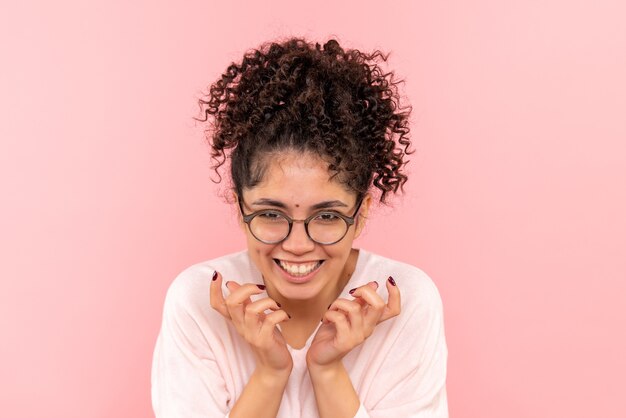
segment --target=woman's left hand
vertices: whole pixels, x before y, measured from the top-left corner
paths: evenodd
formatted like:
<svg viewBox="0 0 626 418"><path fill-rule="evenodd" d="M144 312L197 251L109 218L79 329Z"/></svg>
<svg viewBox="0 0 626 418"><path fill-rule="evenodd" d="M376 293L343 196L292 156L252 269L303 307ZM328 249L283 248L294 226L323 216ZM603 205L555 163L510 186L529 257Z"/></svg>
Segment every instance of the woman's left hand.
<svg viewBox="0 0 626 418"><path fill-rule="evenodd" d="M315 335L307 354L307 363L309 368L314 367L324 368L337 365L345 355L371 335L378 324L399 314L401 309L400 293L391 276L386 282L386 287L389 295L387 304L376 292L378 285L375 281L354 289L351 293L355 300L340 298L333 302L322 319L322 324Z"/></svg>

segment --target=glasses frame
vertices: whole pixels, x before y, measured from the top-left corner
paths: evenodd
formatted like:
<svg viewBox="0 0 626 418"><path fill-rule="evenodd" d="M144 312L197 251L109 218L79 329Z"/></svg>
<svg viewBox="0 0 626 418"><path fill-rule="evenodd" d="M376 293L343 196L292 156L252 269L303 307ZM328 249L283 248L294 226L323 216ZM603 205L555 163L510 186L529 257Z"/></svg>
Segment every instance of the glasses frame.
<svg viewBox="0 0 626 418"><path fill-rule="evenodd" d="M238 200L239 206L244 222L246 223L251 234L259 241L266 244L277 244L282 242L290 236L294 222L303 222L307 236L312 241L321 245L333 245L340 241L346 236L349 229L354 223L362 204L364 198L360 199L357 205L353 216L347 216L337 212L331 211L321 211L311 215L305 219L294 219L279 211L271 209L260 210L247 215L244 214L242 203L243 199L239 196ZM315 240L310 236L308 226L309 222L316 217L323 214L329 214L340 217L346 222L347 226L346 230L343 236L334 242L326 243L320 242ZM262 240L255 235L250 227L250 223L254 217L266 213L273 213L285 217L289 225L287 235L279 241L266 241Z"/></svg>

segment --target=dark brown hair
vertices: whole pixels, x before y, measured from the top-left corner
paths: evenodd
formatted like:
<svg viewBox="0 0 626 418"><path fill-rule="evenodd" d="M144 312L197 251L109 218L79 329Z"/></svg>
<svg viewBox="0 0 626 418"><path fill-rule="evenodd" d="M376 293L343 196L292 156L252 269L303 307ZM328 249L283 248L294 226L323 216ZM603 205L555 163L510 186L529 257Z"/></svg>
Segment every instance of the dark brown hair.
<svg viewBox="0 0 626 418"><path fill-rule="evenodd" d="M394 72L384 73L376 62L378 58L386 62L388 57L377 50L369 55L354 49L344 50L336 39L330 39L322 46L318 43L313 44L302 38L293 37L281 42L269 42L244 54L241 63L231 63L219 79L210 86L208 96L199 99L200 111L205 118L196 120L209 123L210 127L204 131L212 149L213 167L221 181L218 169L227 159L226 150L232 150L229 154L231 176L235 190L240 197L243 189L253 187L262 180L270 158L283 151L312 152L328 161L330 171L349 189L357 193L357 199L363 196L372 184L381 191L380 200L383 204L388 193L398 191L408 179L402 171L405 155L414 152L408 150L410 145L408 119L412 107L400 107L397 85L403 80L393 81Z"/></svg>

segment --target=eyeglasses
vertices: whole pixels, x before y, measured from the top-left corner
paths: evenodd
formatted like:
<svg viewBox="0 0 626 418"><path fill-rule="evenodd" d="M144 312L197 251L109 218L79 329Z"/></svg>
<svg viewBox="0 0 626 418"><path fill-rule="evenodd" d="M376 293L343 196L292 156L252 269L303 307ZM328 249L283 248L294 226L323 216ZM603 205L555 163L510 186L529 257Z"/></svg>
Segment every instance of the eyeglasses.
<svg viewBox="0 0 626 418"><path fill-rule="evenodd" d="M242 198L238 198L239 205L244 222L247 224L252 235L259 241L268 244L276 244L282 242L289 236L294 222L304 222L305 231L310 239L318 244L327 245L335 244L344 238L350 227L354 222L362 203L363 199L359 201L352 217L346 216L337 212L329 211L324 211L316 213L303 220L293 219L279 211L273 210L261 210L245 216L243 211Z"/></svg>

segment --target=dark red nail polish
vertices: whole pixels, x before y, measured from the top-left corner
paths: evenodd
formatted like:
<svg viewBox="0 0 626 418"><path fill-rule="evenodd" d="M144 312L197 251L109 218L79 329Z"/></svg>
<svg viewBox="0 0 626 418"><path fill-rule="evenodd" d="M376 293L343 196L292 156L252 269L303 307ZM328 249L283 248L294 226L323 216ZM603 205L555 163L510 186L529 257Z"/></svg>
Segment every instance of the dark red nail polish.
<svg viewBox="0 0 626 418"><path fill-rule="evenodd" d="M277 302L276 303L279 308L281 307L281 304Z"/></svg>
<svg viewBox="0 0 626 418"><path fill-rule="evenodd" d="M262 290L265 290L266 286L265 285L257 284L257 287Z"/></svg>
<svg viewBox="0 0 626 418"><path fill-rule="evenodd" d="M215 281L217 279L218 273L217 271L214 271L212 278L212 281Z"/></svg>
<svg viewBox="0 0 626 418"><path fill-rule="evenodd" d="M350 290L349 293L352 294L356 291L356 288L354 288Z"/></svg>
<svg viewBox="0 0 626 418"><path fill-rule="evenodd" d="M388 281L394 286L396 286L396 283L394 279L390 276L389 275Z"/></svg>

